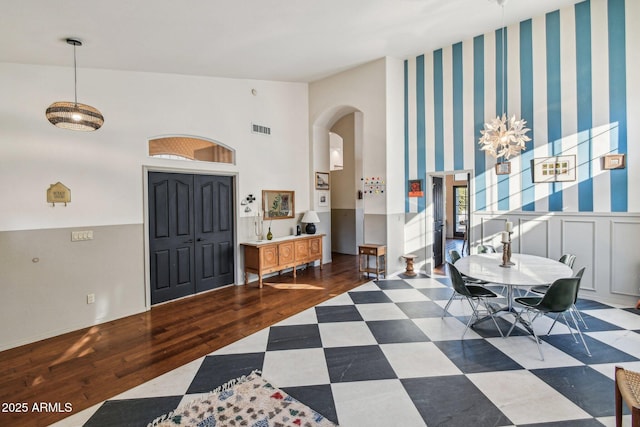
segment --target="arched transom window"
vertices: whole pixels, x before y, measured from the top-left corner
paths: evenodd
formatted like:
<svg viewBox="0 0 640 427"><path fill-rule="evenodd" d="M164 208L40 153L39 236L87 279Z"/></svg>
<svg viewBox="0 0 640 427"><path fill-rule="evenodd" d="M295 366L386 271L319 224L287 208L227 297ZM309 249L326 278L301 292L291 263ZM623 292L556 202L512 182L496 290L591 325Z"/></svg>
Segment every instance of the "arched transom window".
<svg viewBox="0 0 640 427"><path fill-rule="evenodd" d="M149 140L149 156L153 157L184 160L192 160L234 164L235 160L235 152L231 149L217 142L197 137L174 136L154 138Z"/></svg>

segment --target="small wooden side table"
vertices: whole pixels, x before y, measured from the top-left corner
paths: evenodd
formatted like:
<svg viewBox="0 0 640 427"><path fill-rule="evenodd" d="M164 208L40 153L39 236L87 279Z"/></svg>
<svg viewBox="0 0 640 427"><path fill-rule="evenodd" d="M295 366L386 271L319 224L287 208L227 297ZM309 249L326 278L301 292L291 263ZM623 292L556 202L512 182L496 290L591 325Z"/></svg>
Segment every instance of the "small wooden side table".
<svg viewBox="0 0 640 427"><path fill-rule="evenodd" d="M359 272L369 275L371 273L376 273L376 279L378 279L380 274L386 277L386 245L368 244L359 245ZM369 256L374 256L376 261L375 268L369 266ZM363 258L365 262L363 265Z"/></svg>
<svg viewBox="0 0 640 427"><path fill-rule="evenodd" d="M401 256L406 260L406 270L404 273L405 275L413 277L417 275L414 270L414 259L417 258L417 255L411 254L406 254Z"/></svg>

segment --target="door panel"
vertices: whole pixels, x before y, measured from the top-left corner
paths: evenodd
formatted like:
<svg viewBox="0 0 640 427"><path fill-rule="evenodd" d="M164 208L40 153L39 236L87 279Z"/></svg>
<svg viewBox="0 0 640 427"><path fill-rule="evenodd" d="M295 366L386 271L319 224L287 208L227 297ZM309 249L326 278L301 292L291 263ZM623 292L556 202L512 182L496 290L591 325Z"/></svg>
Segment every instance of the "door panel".
<svg viewBox="0 0 640 427"><path fill-rule="evenodd" d="M444 238L444 213L443 177L433 177L433 221L434 219L433 228L433 250L434 266L436 267L443 264L444 260L443 254Z"/></svg>
<svg viewBox="0 0 640 427"><path fill-rule="evenodd" d="M212 289L233 283L234 260L233 255L234 242L233 233L233 184L232 177L220 176L196 175L195 223L196 279L196 292Z"/></svg>
<svg viewBox="0 0 640 427"><path fill-rule="evenodd" d="M194 261L193 254L193 226L190 220L193 210L193 176L163 173L149 173L149 236L150 258L151 302L155 304L193 294L195 290L195 282L193 272Z"/></svg>

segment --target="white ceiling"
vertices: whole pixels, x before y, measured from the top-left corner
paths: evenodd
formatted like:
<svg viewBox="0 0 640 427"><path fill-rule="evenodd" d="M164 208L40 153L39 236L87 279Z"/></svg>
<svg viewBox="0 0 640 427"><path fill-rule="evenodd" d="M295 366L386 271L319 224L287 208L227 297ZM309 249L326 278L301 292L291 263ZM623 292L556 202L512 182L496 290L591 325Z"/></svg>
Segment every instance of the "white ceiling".
<svg viewBox="0 0 640 427"><path fill-rule="evenodd" d="M73 66L72 47L63 41L67 37L79 37L85 44L77 50L79 67L185 74L285 81L310 82L384 56L406 59L494 30L503 24L513 23L576 3L581 0L510 0L503 9L495 0L83 0L4 0L0 17L0 62Z"/></svg>

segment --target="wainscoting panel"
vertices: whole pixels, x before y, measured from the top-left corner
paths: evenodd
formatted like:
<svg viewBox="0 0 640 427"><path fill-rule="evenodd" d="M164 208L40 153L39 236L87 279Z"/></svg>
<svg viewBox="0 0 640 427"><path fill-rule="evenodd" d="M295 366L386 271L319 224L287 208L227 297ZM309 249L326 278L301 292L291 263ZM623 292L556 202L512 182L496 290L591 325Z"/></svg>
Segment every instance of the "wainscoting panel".
<svg viewBox="0 0 640 427"><path fill-rule="evenodd" d="M575 273L583 267L586 267L581 284L581 290L590 290L595 291L596 245L596 221L586 219L584 220L561 220L562 246L562 253L569 253L576 256L576 261L573 268Z"/></svg>
<svg viewBox="0 0 640 427"><path fill-rule="evenodd" d="M486 244L494 246L498 251L502 247L501 238L501 233L506 229L506 219L501 217L497 218L485 218L482 219L481 226L481 238L479 242L476 242L476 245L481 244ZM471 245L472 249L471 253L477 253L473 250L475 245Z"/></svg>
<svg viewBox="0 0 640 427"><path fill-rule="evenodd" d="M615 249L611 256L610 292L614 294L629 295L637 296L640 292L640 258L638 254L638 243L640 240L640 223L636 222L621 221L611 220L611 247Z"/></svg>
<svg viewBox="0 0 640 427"><path fill-rule="evenodd" d="M520 253L530 254L545 257L549 257L549 223L547 219L542 220L523 218L519 218L517 222L513 222L518 224L517 233L519 237L520 245L519 249ZM514 250L517 249L514 245Z"/></svg>

